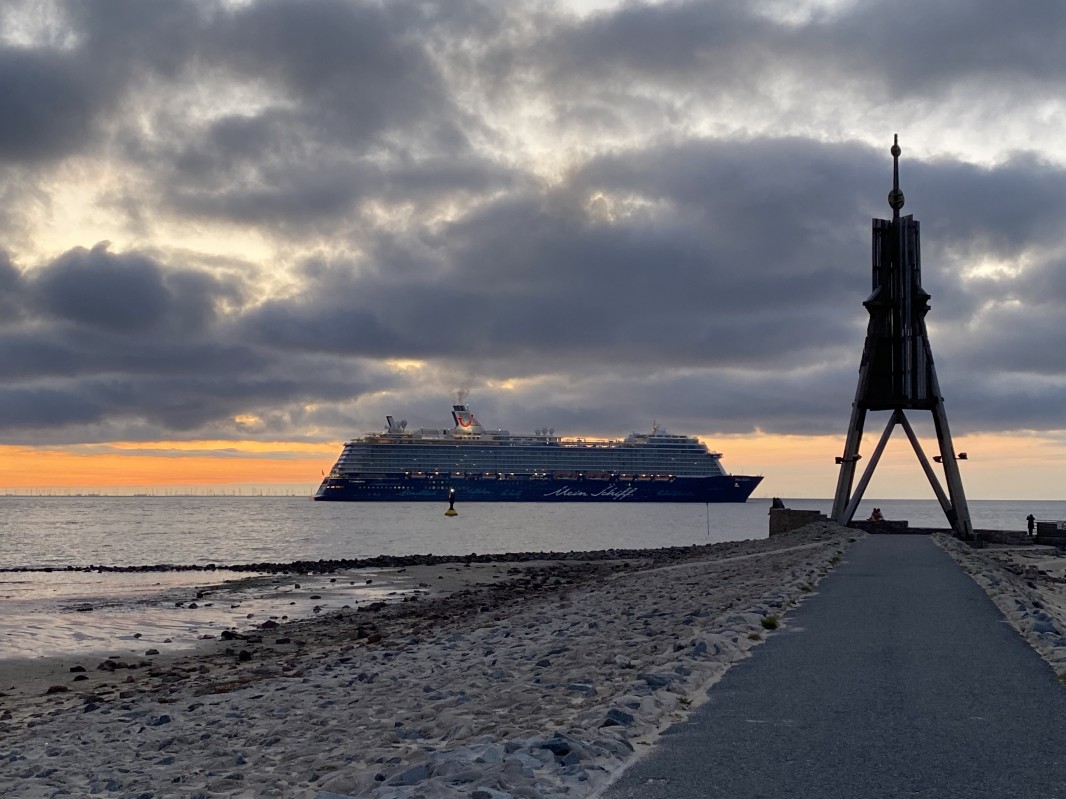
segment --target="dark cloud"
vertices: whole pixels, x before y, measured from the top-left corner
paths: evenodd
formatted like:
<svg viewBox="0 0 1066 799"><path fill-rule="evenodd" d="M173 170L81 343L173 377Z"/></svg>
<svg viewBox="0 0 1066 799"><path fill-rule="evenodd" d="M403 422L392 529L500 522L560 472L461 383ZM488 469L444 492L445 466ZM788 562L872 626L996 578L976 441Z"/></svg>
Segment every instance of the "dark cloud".
<svg viewBox="0 0 1066 799"><path fill-rule="evenodd" d="M99 92L79 60L68 55L37 52L20 48L0 48L0 117L4 122L0 127L0 161L35 161L64 156L81 149L96 136L97 96Z"/></svg>
<svg viewBox="0 0 1066 799"><path fill-rule="evenodd" d="M962 82L975 82L989 88L1023 92L1035 86L1057 84L1066 72L1066 27L1066 8L1052 0L1038 0L1008 15L1002 6L980 0L950 0L932 7L915 0L897 4L859 3L845 8L839 16L813 29L812 44L826 54L840 53L835 68L881 78L896 92L911 96L937 96Z"/></svg>
<svg viewBox="0 0 1066 799"><path fill-rule="evenodd" d="M22 314L23 308L19 299L23 293L22 274L11 260L7 253L0 249L0 327L9 324L18 320Z"/></svg>
<svg viewBox="0 0 1066 799"><path fill-rule="evenodd" d="M173 209L192 215L245 223L272 223L288 230L312 228L354 212L363 198L400 195L399 200L424 200L426 193L480 189L503 178L489 162L471 152L458 109L412 24L419 15L405 2L388 7L366 2L301 2L269 0L219 14L206 29L199 50L212 65L211 77L223 83L254 83L275 100L267 106L241 115L225 115L198 127L182 124L143 152L158 167L172 164L164 198Z"/></svg>
<svg viewBox="0 0 1066 799"><path fill-rule="evenodd" d="M583 17L550 4L263 0L250 3L71 0L60 14L70 33L61 46L8 43L0 51L0 157L7 165L0 233L58 255L0 261L0 426L7 440L64 442L166 437L341 438L375 425L386 412L410 417L416 425L446 424L450 392L465 384L491 424L614 436L657 419L679 431L839 433L849 412L866 322L871 217L888 216L891 132L869 129L898 114L913 127L969 114L1028 146L1027 120L1050 125L1064 66L1061 5L1035 2L1010 13L974 0L938 4L857 2L790 20L774 19L761 5L705 2L631 3ZM922 223L925 288L933 295L932 342L956 432L1066 428L1066 345L1058 323L1066 297L1063 257L1066 175L1059 155L1032 148L980 160L952 153L983 134L952 129L952 143L914 142L903 124L901 175L907 206ZM92 210L124 220L97 237L139 242L112 249L52 244L63 219L31 230L33 215L63 209L62 186L108 180ZM159 230L187 230L208 251L212 234L257 242L275 253L258 264L177 251Z"/></svg>
<svg viewBox="0 0 1066 799"><path fill-rule="evenodd" d="M105 241L89 250L78 248L62 255L46 268L34 272L28 295L44 315L79 326L127 335L143 335L155 330L185 333L199 331L215 317L217 303L222 299L236 299L235 286L227 286L212 276L175 270L169 273L152 259L138 254L111 254Z"/></svg>
<svg viewBox="0 0 1066 799"><path fill-rule="evenodd" d="M5 256L0 262L0 306L21 311L5 316L0 331L0 373L5 379L0 394L0 429L6 442L45 443L112 440L119 438L277 436L283 432L297 441L307 435L299 426L319 423L307 408L319 403L342 403L369 389L389 385L389 376L350 361L308 351L292 358L263 344L261 334L252 328L243 332L234 320L254 308L247 285L219 273L170 264L140 252L115 253L104 242L90 249L77 248L33 269L22 270ZM235 418L246 415L259 416L263 421L250 431Z"/></svg>
<svg viewBox="0 0 1066 799"><path fill-rule="evenodd" d="M974 90L1008 91L1017 99L1058 84L1066 72L1066 10L1053 0L1036 1L1017 13L1005 14L1002 6L982 0L951 0L932 7L918 0L893 3L855 2L815 11L806 18L775 17L759 4L713 3L690 0L682 2L622 4L616 11L595 15L577 24L557 28L534 43L549 56L538 63L547 82L565 84L567 97L589 97L604 89L619 91L616 98L626 106L647 93L625 90L635 82L643 88L654 87L666 96L729 97L771 110L777 81L785 80L799 92L809 91L812 106L818 104L817 92L849 85L871 102L903 98L919 103L954 102L960 83Z"/></svg>
<svg viewBox="0 0 1066 799"><path fill-rule="evenodd" d="M851 223L843 235L835 221L860 191L862 183L844 193L833 188L849 168L832 165L832 149L796 142L760 142L748 146L709 144L627 153L623 158L598 159L548 195L515 195L487 206L432 235L401 242L388 238L366 263L308 273L303 298L269 303L246 320L281 347L324 348L371 357L513 357L571 368L590 359L608 361L621 351L633 363L767 367L832 348L851 330L844 318L824 319L826 302L854 300L864 288L866 249ZM865 147L835 153L853 172Z"/></svg>

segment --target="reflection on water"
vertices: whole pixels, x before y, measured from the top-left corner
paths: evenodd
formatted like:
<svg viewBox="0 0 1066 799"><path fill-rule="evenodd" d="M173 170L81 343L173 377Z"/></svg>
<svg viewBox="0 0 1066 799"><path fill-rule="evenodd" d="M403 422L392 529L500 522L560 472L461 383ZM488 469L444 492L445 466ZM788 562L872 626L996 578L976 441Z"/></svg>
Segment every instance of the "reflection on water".
<svg viewBox="0 0 1066 799"><path fill-rule="evenodd" d="M283 621L402 596L411 589L390 584L381 570L360 570L351 572L312 576L254 575L221 572L113 573L44 573L31 575L36 579L0 580L0 597L5 611L0 618L0 658L55 656L88 653L143 656L149 647L170 652L192 648L203 637L217 637L226 629L249 629L269 619Z"/></svg>

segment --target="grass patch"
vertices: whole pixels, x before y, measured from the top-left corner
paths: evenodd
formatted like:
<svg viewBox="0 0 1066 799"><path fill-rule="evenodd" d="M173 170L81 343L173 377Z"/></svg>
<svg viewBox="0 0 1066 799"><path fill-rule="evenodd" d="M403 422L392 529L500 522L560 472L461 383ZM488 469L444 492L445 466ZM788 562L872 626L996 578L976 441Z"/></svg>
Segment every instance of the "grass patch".
<svg viewBox="0 0 1066 799"><path fill-rule="evenodd" d="M830 565L834 566L838 565L841 561L841 560L840 556L834 556L829 561Z"/></svg>
<svg viewBox="0 0 1066 799"><path fill-rule="evenodd" d="M763 628L770 630L774 630L778 628L779 624L779 618L775 615L771 615L763 618L761 621Z"/></svg>
<svg viewBox="0 0 1066 799"><path fill-rule="evenodd" d="M1062 682L1065 686L1066 684L1066 670L1058 675L1058 679L1061 684Z"/></svg>
<svg viewBox="0 0 1066 799"><path fill-rule="evenodd" d="M762 635L757 632L752 632L747 636L749 640L758 641L762 640Z"/></svg>

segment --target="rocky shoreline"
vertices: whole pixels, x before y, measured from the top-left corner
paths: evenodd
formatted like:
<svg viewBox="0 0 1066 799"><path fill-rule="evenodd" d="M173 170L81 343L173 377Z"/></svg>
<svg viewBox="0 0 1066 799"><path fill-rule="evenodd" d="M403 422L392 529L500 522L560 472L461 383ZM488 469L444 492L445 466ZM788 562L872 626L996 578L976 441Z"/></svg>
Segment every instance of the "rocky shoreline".
<svg viewBox="0 0 1066 799"><path fill-rule="evenodd" d="M728 546L732 541L721 544L683 547L557 552L553 551L452 555L417 554L411 555L383 555L365 558L302 560L287 562L263 562L236 564L199 564L87 565L24 567L0 567L0 573L45 573L64 572L131 573L216 571L253 572L267 574L327 574L364 569L403 568L418 566L437 566L456 563L469 564L527 563L538 561L579 561L586 562L635 560L655 563L699 558L710 552L712 547Z"/></svg>
<svg viewBox="0 0 1066 799"><path fill-rule="evenodd" d="M140 797L279 796L324 799L340 796L511 799L564 795L591 796L666 726L705 698L707 687L787 619L787 609L807 596L854 540L855 532L824 523L783 537L687 548L559 555L532 553L484 564L482 579L445 595L369 605L283 625L270 621L210 642L192 656L127 662L104 659L56 684L64 690L0 697L9 718L0 722L0 759L8 776L0 796L98 795ZM461 574L480 567L461 558L407 567Z"/></svg>

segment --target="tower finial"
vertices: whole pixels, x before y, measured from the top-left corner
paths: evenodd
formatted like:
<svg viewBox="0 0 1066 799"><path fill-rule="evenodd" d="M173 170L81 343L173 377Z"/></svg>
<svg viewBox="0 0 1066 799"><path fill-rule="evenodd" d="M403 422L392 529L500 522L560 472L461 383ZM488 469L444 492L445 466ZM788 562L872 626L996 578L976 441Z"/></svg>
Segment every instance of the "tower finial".
<svg viewBox="0 0 1066 799"><path fill-rule="evenodd" d="M898 161L901 154L901 149L898 144L898 134L894 134L894 143L890 151L894 159L893 170L893 188L888 197L888 202L894 213L894 218L898 218L899 210L903 207L905 199L903 193L899 187L899 174Z"/></svg>

